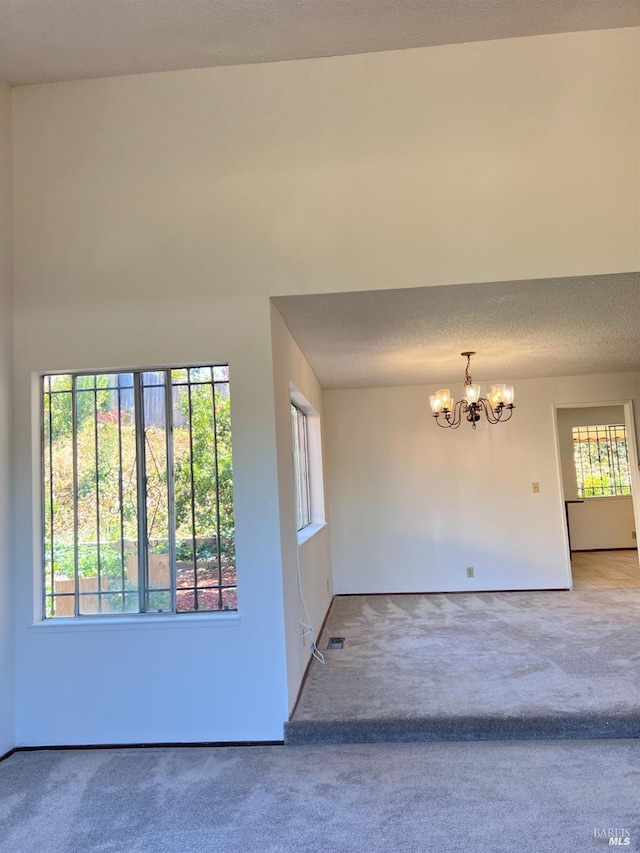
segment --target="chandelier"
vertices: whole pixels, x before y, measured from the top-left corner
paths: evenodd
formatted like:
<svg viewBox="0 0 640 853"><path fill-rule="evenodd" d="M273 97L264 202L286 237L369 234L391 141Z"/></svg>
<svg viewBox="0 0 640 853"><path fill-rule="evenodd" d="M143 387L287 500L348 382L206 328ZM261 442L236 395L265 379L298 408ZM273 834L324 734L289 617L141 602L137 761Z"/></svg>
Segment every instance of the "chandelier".
<svg viewBox="0 0 640 853"><path fill-rule="evenodd" d="M514 387L503 384L493 385L487 398L481 396L481 386L472 382L470 363L475 352L464 352L460 354L467 359L464 384L464 397L455 403L448 389L441 389L429 398L433 414L439 427L457 429L460 425L464 416L474 430L482 414L490 424L509 421L512 416L514 408Z"/></svg>

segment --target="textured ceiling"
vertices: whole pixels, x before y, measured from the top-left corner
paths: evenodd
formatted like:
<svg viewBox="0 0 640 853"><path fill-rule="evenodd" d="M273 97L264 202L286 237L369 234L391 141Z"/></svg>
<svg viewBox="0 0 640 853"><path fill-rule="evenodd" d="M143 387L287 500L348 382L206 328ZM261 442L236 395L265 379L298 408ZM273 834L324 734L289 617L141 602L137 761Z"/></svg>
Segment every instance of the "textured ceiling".
<svg viewBox="0 0 640 853"><path fill-rule="evenodd" d="M330 389L420 384L462 383L465 363L461 351L476 350L472 364L474 381L483 382L640 370L640 272L618 275L479 284L302 296L280 297L273 299L323 387Z"/></svg>
<svg viewBox="0 0 640 853"><path fill-rule="evenodd" d="M634 26L640 25L640 3L636 0L0 0L0 78L11 85L160 71L340 55L542 34Z"/></svg>

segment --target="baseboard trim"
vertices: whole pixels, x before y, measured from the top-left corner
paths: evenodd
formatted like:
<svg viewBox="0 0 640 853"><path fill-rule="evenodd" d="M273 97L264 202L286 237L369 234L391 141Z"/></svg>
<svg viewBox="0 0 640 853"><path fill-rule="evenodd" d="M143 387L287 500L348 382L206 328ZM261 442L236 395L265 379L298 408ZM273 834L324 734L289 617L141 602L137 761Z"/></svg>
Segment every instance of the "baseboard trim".
<svg viewBox="0 0 640 853"><path fill-rule="evenodd" d="M4 755L0 757L0 763L16 753L40 751L102 750L133 749L215 748L240 748L262 746L284 746L284 740L270 740L268 741L250 741L178 742L140 743L83 744L71 744L23 746L16 747Z"/></svg>
<svg viewBox="0 0 640 853"><path fill-rule="evenodd" d="M570 553L594 553L601 552L624 551L637 551L638 547L630 546L629 547L609 548L603 548L581 549L572 549Z"/></svg>
<svg viewBox="0 0 640 853"><path fill-rule="evenodd" d="M564 586L560 587L530 588L501 589L497 588L489 588L461 590L421 590L396 592L392 591L387 592L363 593L337 593L333 598L362 597L410 596L462 595L493 593L497 593L504 595L515 593L523 593L562 592L569 591L569 587Z"/></svg>

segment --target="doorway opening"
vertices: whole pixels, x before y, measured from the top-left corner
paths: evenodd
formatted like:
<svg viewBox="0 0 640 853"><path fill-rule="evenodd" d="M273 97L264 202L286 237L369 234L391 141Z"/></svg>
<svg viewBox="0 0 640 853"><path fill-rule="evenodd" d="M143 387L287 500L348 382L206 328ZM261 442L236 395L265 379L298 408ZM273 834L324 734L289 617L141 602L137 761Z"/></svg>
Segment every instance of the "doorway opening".
<svg viewBox="0 0 640 853"><path fill-rule="evenodd" d="M637 546L637 535L640 506L640 479L638 471L636 437L631 403L559 406L555 412L568 555L573 590L632 588L640 586L640 569Z"/></svg>

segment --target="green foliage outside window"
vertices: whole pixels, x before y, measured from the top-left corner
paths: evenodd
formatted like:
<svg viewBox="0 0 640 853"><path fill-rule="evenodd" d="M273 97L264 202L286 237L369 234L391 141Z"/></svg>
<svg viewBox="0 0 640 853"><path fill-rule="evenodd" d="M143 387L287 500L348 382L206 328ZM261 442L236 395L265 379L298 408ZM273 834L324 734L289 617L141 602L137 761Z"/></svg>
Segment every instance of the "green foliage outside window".
<svg viewBox="0 0 640 853"><path fill-rule="evenodd" d="M595 425L597 426L573 427L574 459L576 471L578 498L620 496L631 495L631 484L626 429L624 425Z"/></svg>
<svg viewBox="0 0 640 853"><path fill-rule="evenodd" d="M76 376L75 403L70 375L45 377L43 404L43 508L46 593L50 599L54 582L77 577L108 579L108 592L117 591L121 609L136 608L137 568L131 581L132 562L137 563L139 528L139 446L134 408L133 382L119 393L117 385L123 375ZM189 588L202 583L212 590L220 566L225 584L235 584L235 558L230 403L228 381L211 382L211 368L191 369L190 384L180 379L185 370L172 371L173 426L170 439L173 467L175 544L178 574L190 573ZM169 476L164 404L150 415L145 404L144 441L147 553L160 555L169 553ZM226 597L223 606L235 607L235 597ZM205 609L218 609L221 604L210 599ZM149 388L146 402L153 403L154 388ZM202 384L197 384L197 370L203 370ZM159 400L165 400L164 387L159 387ZM200 570L202 577L196 580L194 572Z"/></svg>

